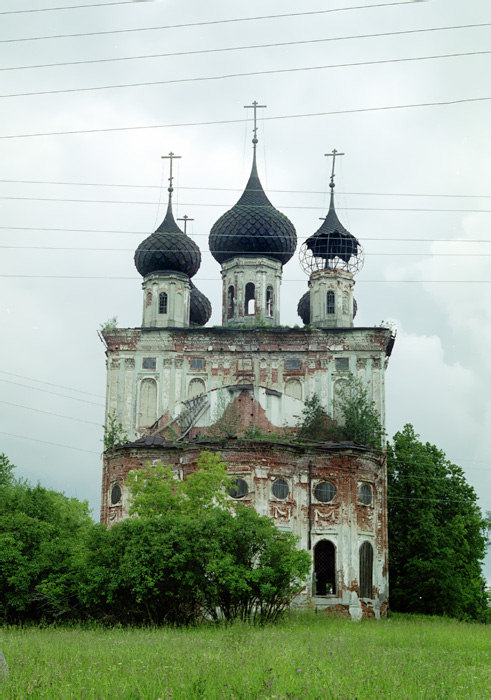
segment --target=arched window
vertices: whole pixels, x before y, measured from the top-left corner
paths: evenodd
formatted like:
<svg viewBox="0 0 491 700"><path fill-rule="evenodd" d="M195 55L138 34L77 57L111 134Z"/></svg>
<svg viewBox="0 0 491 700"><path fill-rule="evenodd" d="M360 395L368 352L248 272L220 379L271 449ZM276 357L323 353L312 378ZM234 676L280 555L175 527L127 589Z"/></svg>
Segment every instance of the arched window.
<svg viewBox="0 0 491 700"><path fill-rule="evenodd" d="M327 293L327 314L331 315L335 313L335 295L334 291L330 290Z"/></svg>
<svg viewBox="0 0 491 700"><path fill-rule="evenodd" d="M168 301L168 297L166 292L161 292L159 295L159 314L167 314Z"/></svg>
<svg viewBox="0 0 491 700"><path fill-rule="evenodd" d="M155 421L157 417L157 383L152 379L146 378L141 381L139 396L139 416L138 426L151 426Z"/></svg>
<svg viewBox="0 0 491 700"><path fill-rule="evenodd" d="M373 577L373 549L371 544L366 540L361 546L359 552L359 594L360 598L367 598L371 599L373 596L373 585L372 581Z"/></svg>
<svg viewBox="0 0 491 700"><path fill-rule="evenodd" d="M302 386L300 380L293 379L286 382L285 387L285 394L293 398L301 400L302 398Z"/></svg>
<svg viewBox="0 0 491 700"><path fill-rule="evenodd" d="M273 314L273 288L272 286L268 286L266 290L266 315L272 318Z"/></svg>
<svg viewBox="0 0 491 700"><path fill-rule="evenodd" d="M246 284L245 291L245 311L247 315L255 315L255 285L250 282Z"/></svg>
<svg viewBox="0 0 491 700"><path fill-rule="evenodd" d="M205 384L202 379L197 378L193 378L189 384L188 389L187 398L192 399L196 397L205 393L206 389Z"/></svg>
<svg viewBox="0 0 491 700"><path fill-rule="evenodd" d="M335 547L333 543L327 540L322 540L314 546L314 589L313 594L319 596L332 595L336 593L336 578L335 574L336 568L336 556Z"/></svg>
<svg viewBox="0 0 491 700"><path fill-rule="evenodd" d="M230 284L227 291L227 319L233 318L234 314L235 296L235 292L234 287Z"/></svg>

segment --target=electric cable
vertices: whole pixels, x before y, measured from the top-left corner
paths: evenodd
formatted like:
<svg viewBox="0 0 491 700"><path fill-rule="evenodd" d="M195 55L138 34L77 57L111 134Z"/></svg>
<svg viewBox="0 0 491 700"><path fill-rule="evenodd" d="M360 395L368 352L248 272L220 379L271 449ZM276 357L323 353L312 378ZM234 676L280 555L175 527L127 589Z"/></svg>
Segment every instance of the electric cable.
<svg viewBox="0 0 491 700"><path fill-rule="evenodd" d="M50 394L61 397L67 399L89 404L101 407L101 406L105 405L101 402L95 402L80 398L68 396L63 394L39 387L34 387L23 384L10 380L0 378L1 382L7 383L15 385L20 386L25 389L33 390L42 392Z"/></svg>
<svg viewBox="0 0 491 700"><path fill-rule="evenodd" d="M5 67L0 67L0 71L9 71L84 65L149 59L228 52L259 49L324 43L328 42L397 36L432 32L489 27L491 23L474 23L476 24L459 25L384 32L303 40L225 47L213 48L174 52L96 59L89 59L74 61L68 61L40 64L35 64Z"/></svg>
<svg viewBox="0 0 491 700"><path fill-rule="evenodd" d="M25 37L0 40L0 43L10 43L30 41L50 40L55 39L94 36L104 36L116 34L175 29L206 26L223 24L286 18L304 16L313 16L339 12L371 9L407 5L412 4L414 0L403 0L398 2L392 2L380 3L369 5L361 5L320 10L267 15L247 17L212 20L151 27L134 28L70 34L63 34L44 36Z"/></svg>
<svg viewBox="0 0 491 700"><path fill-rule="evenodd" d="M17 230L28 231L59 232L66 233L86 233L128 235L149 236L151 232L148 230L135 231L104 229L80 229L58 228L36 227L4 226L0 226L0 230L19 231ZM363 241L400 242L430 242L460 244L463 243L490 243L491 239L446 239L424 238L392 238L366 237ZM208 237L209 233L193 233L192 238L197 237ZM269 238L269 236L256 235L255 238Z"/></svg>
<svg viewBox="0 0 491 700"><path fill-rule="evenodd" d="M69 416L31 407L3 400L0 400L0 403L3 404L16 407L49 415L70 420L84 423L97 426L102 427L99 423Z"/></svg>
<svg viewBox="0 0 491 700"><path fill-rule="evenodd" d="M82 452L101 455L103 451L97 452L93 450L90 450L69 445L62 444L40 439L37 439L29 436L23 435L18 435L3 431L0 431L0 434L16 438L23 440L27 440L49 445L70 449Z"/></svg>
<svg viewBox="0 0 491 700"><path fill-rule="evenodd" d="M25 184L59 185L66 186L123 188L146 189L154 189L161 190L161 185L152 185L120 183L78 182L68 181L4 179L0 179L0 183ZM491 194L480 194L474 195L470 194L426 193L421 193L356 192L336 190L337 195L350 196L379 196L402 197L425 197L448 198L491 198ZM242 192L243 188L208 187L178 186L174 186L175 191L181 190L204 191ZM318 190L310 190L272 189L268 188L269 193L303 194L326 195L326 191ZM247 191L254 192L258 192L263 190L251 188Z"/></svg>
<svg viewBox="0 0 491 700"><path fill-rule="evenodd" d="M135 253L133 248L115 248L111 247L107 248L81 247L35 246L18 246L0 245L0 249L17 250L58 251L113 252ZM485 257L491 257L491 253L451 253L417 252L413 253L401 252L387 252L369 251L365 250L364 254L369 257L388 256L422 256L439 257L476 257L480 258ZM244 255L244 250L221 250L221 254L225 253L229 254ZM161 253L161 250L145 248L145 253ZM202 250L200 255L213 255L210 250ZM171 252L182 252L177 249L166 248L166 253Z"/></svg>
<svg viewBox="0 0 491 700"><path fill-rule="evenodd" d="M74 392L97 397L98 398L105 398L104 396L99 394L66 386L44 381L23 375L17 374L4 370L0 370L0 374L6 374L6 375L39 383L54 387L63 389Z"/></svg>
<svg viewBox="0 0 491 700"><path fill-rule="evenodd" d="M0 200L17 201L29 201L52 202L104 204L140 205L157 207L160 203L152 201L118 200L86 199L79 199L48 197L6 196L0 196ZM491 213L491 209L464 209L460 208L456 209L411 207L402 208L398 207L346 207L340 206L335 209L341 211L391 211L405 212L470 213ZM233 206L232 204L220 203L211 203L181 202L179 207L218 207L225 208ZM297 209L325 211L326 206L288 205L281 205L282 209ZM270 205L256 205L255 208L260 210L261 206L265 209L270 209Z"/></svg>
<svg viewBox="0 0 491 700"><path fill-rule="evenodd" d="M459 52L426 56L385 59L376 60L303 67L281 68L257 71L252 71L211 76L201 76L142 82L114 84L99 86L78 87L16 93L6 93L0 94L0 99L64 94L141 87L152 87L165 85L226 80L236 78L293 73L343 68L423 61L451 58L487 55L491 54L491 50L484 50L480 51Z"/></svg>
<svg viewBox="0 0 491 700"><path fill-rule="evenodd" d="M115 276L105 275L101 276L91 275L57 275L13 274L0 274L0 278L13 278L20 279L24 278L37 279L67 279L78 280L82 279L99 280L130 280L141 283L141 278L134 276ZM491 279L484 280L468 279L459 280L455 279L451 280L401 279L397 280L381 279L368 279L358 278L357 283L377 283L392 284L405 283L428 284L457 284L461 283L474 284L491 284ZM307 275L304 279L283 278L282 284L289 283L308 282ZM217 282L217 278L206 278L200 277L199 282L208 281Z"/></svg>
<svg viewBox="0 0 491 700"><path fill-rule="evenodd" d="M138 126L109 127L59 131L0 135L0 139L10 139L68 135L103 133L174 128L247 123L247 119L228 119L226 120L212 120L200 122L185 122L169 124L142 125ZM309 113L271 116L263 116L262 121L308 118L386 111L415 108L456 105L458 104L482 102L491 100L491 96L480 96L482 97L460 98L451 100L395 105L390 105Z"/></svg>

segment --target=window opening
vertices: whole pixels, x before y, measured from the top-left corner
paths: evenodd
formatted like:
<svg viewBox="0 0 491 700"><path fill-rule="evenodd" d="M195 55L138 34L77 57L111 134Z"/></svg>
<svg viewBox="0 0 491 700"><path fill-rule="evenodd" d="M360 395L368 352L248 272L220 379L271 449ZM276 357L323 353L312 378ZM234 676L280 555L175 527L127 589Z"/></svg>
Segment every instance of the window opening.
<svg viewBox="0 0 491 700"><path fill-rule="evenodd" d="M367 483L363 483L360 488L359 498L362 503L369 506L372 502L372 489L371 485Z"/></svg>
<svg viewBox="0 0 491 700"><path fill-rule="evenodd" d="M301 360L298 358L286 358L285 361L285 369L288 370L297 370L301 369Z"/></svg>
<svg viewBox="0 0 491 700"><path fill-rule="evenodd" d="M227 318L229 319L234 317L235 293L234 288L232 285L228 287L227 296Z"/></svg>
<svg viewBox="0 0 491 700"><path fill-rule="evenodd" d="M191 380L188 387L188 393L187 397L189 400L204 394L206 390L205 384L200 378L196 378Z"/></svg>
<svg viewBox="0 0 491 700"><path fill-rule="evenodd" d="M282 500L286 499L289 493L289 489L287 481L281 478L279 478L274 481L272 485L272 489L273 495L277 498Z"/></svg>
<svg viewBox="0 0 491 700"><path fill-rule="evenodd" d="M334 291L330 290L327 293L327 314L331 315L335 313L335 296Z"/></svg>
<svg viewBox="0 0 491 700"><path fill-rule="evenodd" d="M233 498L240 499L247 495L248 491L248 486L245 480L241 478L232 479L231 485L228 490L229 495Z"/></svg>
<svg viewBox="0 0 491 700"><path fill-rule="evenodd" d="M349 369L349 358L347 357L342 357L338 358L335 358L335 370L338 371L348 371Z"/></svg>
<svg viewBox="0 0 491 700"><path fill-rule="evenodd" d="M167 314L168 298L167 293L162 291L159 295L159 314Z"/></svg>
<svg viewBox="0 0 491 700"><path fill-rule="evenodd" d="M205 364L204 358L191 358L190 361L190 369L195 370L204 370Z"/></svg>
<svg viewBox="0 0 491 700"><path fill-rule="evenodd" d="M266 312L267 316L272 317L273 315L273 288L272 286L268 286L266 290Z"/></svg>
<svg viewBox="0 0 491 700"><path fill-rule="evenodd" d="M245 291L245 299L246 315L255 315L255 285L250 282L246 284Z"/></svg>
<svg viewBox="0 0 491 700"><path fill-rule="evenodd" d="M373 574L373 548L369 542L365 541L360 547L359 556L359 592L360 598L372 598L373 592L373 586L372 582Z"/></svg>
<svg viewBox="0 0 491 700"><path fill-rule="evenodd" d="M148 357L142 359L142 369L151 370L155 370L156 368L156 358Z"/></svg>
<svg viewBox="0 0 491 700"><path fill-rule="evenodd" d="M121 499L122 493L121 488L119 484L114 484L111 491L111 503L112 505L116 505Z"/></svg>
<svg viewBox="0 0 491 700"><path fill-rule="evenodd" d="M314 491L314 495L317 500L321 502L325 503L329 502L333 500L336 494L336 488L333 483L327 482L321 482L316 485Z"/></svg>
<svg viewBox="0 0 491 700"><path fill-rule="evenodd" d="M336 556L334 544L327 540L322 540L314 546L314 595L320 596L331 595L336 594L335 563Z"/></svg>

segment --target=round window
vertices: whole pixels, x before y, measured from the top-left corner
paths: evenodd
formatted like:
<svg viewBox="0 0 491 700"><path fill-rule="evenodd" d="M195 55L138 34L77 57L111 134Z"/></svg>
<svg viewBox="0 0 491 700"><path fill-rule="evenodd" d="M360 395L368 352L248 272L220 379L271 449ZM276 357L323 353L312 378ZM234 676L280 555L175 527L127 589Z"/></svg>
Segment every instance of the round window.
<svg viewBox="0 0 491 700"><path fill-rule="evenodd" d="M336 493L336 488L332 483L328 482L321 482L316 485L314 492L315 497L318 501L326 503L332 501Z"/></svg>
<svg viewBox="0 0 491 700"><path fill-rule="evenodd" d="M228 491L229 495L234 498L238 499L242 498L247 495L248 491L248 487L246 481L241 478L234 478Z"/></svg>
<svg viewBox="0 0 491 700"><path fill-rule="evenodd" d="M114 484L111 491L111 504L114 505L118 503L121 499L122 493L121 488L119 484Z"/></svg>
<svg viewBox="0 0 491 700"><path fill-rule="evenodd" d="M286 480L279 478L274 481L272 485L272 491L274 496L279 499L286 499L288 495L289 491L288 484Z"/></svg>
<svg viewBox="0 0 491 700"><path fill-rule="evenodd" d="M372 489L371 485L367 483L363 483L360 488L359 497L361 502L366 505L370 505L372 502Z"/></svg>

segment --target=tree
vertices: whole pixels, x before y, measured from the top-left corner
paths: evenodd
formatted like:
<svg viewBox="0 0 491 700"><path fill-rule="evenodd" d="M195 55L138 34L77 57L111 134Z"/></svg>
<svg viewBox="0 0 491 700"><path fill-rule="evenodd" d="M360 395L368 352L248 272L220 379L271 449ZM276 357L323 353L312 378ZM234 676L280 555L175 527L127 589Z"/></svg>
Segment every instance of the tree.
<svg viewBox="0 0 491 700"><path fill-rule="evenodd" d="M132 495L131 515L137 514L141 517L158 517L165 513L197 515L215 507L223 507L226 500L226 490L230 485L230 480L227 473L227 466L220 458L220 453L212 453L208 451L203 451L198 462L198 470L191 474L184 480L178 480L171 468L160 464L152 466L149 464L142 470L130 472L127 483Z"/></svg>
<svg viewBox="0 0 491 700"><path fill-rule="evenodd" d="M390 600L393 611L446 615L467 619L484 619L486 605L482 563L486 546L485 527L486 523L477 505L477 497L473 488L466 481L461 468L451 463L442 451L429 443L422 444L412 425L406 425L401 432L396 433L387 451L389 528L389 558Z"/></svg>
<svg viewBox="0 0 491 700"><path fill-rule="evenodd" d="M277 619L302 587L310 566L310 555L296 548L296 540L291 534L279 531L270 518L258 515L255 510L230 502L224 488L230 485L225 464L220 461L220 455L204 452L199 462L199 469L180 482L169 467L159 465L134 473L128 481L133 498L132 513L139 516L114 525L108 532L98 527L91 532L84 560L80 568L80 598L87 616L123 621L186 624L204 616L215 621L236 619L265 621Z"/></svg>
<svg viewBox="0 0 491 700"><path fill-rule="evenodd" d="M0 620L7 622L20 622L31 619L56 616L67 611L67 596L61 597L59 591L60 586L67 592L67 582L71 574L72 559L76 556L86 533L93 525L89 513L88 504L39 486L32 486L25 482L12 480L10 484L0 490Z"/></svg>
<svg viewBox="0 0 491 700"><path fill-rule="evenodd" d="M13 478L13 469L15 468L8 458L4 453L0 453L0 487L6 486L12 482Z"/></svg>
<svg viewBox="0 0 491 700"><path fill-rule="evenodd" d="M348 381L348 386L341 396L340 409L343 419L343 430L345 438L354 442L381 450L383 431L378 412L374 402L369 398L368 391L361 380L350 375Z"/></svg>
<svg viewBox="0 0 491 700"><path fill-rule="evenodd" d="M108 414L106 425L103 426L104 430L103 442L105 451L114 448L117 444L122 444L128 440L128 437L121 422L117 420L116 414L114 412Z"/></svg>

